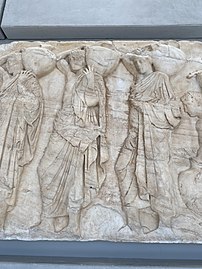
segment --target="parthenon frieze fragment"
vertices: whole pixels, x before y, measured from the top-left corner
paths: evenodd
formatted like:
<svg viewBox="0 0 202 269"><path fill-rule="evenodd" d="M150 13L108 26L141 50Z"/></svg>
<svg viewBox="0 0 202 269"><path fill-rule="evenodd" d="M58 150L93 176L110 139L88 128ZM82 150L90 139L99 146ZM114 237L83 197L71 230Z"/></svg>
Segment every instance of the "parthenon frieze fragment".
<svg viewBox="0 0 202 269"><path fill-rule="evenodd" d="M202 242L202 43L194 41L121 41L29 42L21 41L0 46L0 239L38 240L99 240L145 242Z"/></svg>

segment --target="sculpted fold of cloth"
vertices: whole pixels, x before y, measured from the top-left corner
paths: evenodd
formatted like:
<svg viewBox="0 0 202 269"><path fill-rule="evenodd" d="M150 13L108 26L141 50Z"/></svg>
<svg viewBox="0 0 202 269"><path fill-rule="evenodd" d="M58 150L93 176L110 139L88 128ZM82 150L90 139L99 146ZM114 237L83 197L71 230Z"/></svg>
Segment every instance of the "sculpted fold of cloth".
<svg viewBox="0 0 202 269"><path fill-rule="evenodd" d="M190 73L187 77L188 79L195 78L198 83L200 88L200 92L187 92L181 99L183 103L185 112L187 112L190 117L197 117L196 126L196 130L198 134L198 139L199 147L197 153L195 157L190 159L190 168L184 171L179 174L179 188L181 196L186 206L193 212L200 217L202 216L202 70L201 70Z"/></svg>
<svg viewBox="0 0 202 269"><path fill-rule="evenodd" d="M33 159L38 139L42 117L43 109L42 95L41 88L35 75L28 71L20 71L22 67L18 64L18 60L13 55L10 60L16 64L12 64L12 70L16 69L13 74L7 63L8 74L3 68L0 70L3 81L0 93L0 188L1 196L0 200L1 212L1 227L3 230L7 211L9 211L15 206L17 193L21 176L23 171L23 167Z"/></svg>
<svg viewBox="0 0 202 269"><path fill-rule="evenodd" d="M147 233L158 228L159 222L159 218L168 225L170 218L175 214L175 210L173 184L169 166L170 154L170 149L169 149L171 130L175 128L179 123L179 111L172 88L167 75L160 72L154 72L150 58L145 56L134 56L133 60L136 68L139 74L135 85L132 87L129 99L129 130L128 135L121 150L116 163L115 169L118 177L124 211L126 211L126 222L130 222L131 217L129 211L130 207L135 206L138 200L143 201L148 201L148 206L139 209L138 216L143 231Z"/></svg>
<svg viewBox="0 0 202 269"><path fill-rule="evenodd" d="M75 233L79 233L79 220L81 208L88 206L99 190L105 178L105 171L104 164L108 159L108 151L104 133L106 128L105 101L105 85L102 77L90 68L84 69L85 63L83 60L85 56L84 51L78 50L70 54L68 59L72 70L66 69L67 80L71 80L72 75L75 81L72 87L67 88L67 96L64 98L63 107L55 120L54 131L51 136L49 144L39 166L39 175L41 180L43 203L43 209L45 217L53 219L53 225L56 232L60 231L67 227Z"/></svg>

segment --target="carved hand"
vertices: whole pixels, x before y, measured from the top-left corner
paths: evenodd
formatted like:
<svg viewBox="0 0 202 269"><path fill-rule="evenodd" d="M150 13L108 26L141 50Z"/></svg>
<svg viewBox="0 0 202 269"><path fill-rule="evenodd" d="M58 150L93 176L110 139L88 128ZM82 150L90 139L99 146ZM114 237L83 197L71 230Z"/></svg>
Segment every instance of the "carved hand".
<svg viewBox="0 0 202 269"><path fill-rule="evenodd" d="M202 72L202 70L196 70L196 71L190 73L185 77L188 79L192 79L190 78L194 77Z"/></svg>
<svg viewBox="0 0 202 269"><path fill-rule="evenodd" d="M83 72L85 74L88 81L88 87L90 88L94 88L94 71L93 67L88 66L90 67L84 69Z"/></svg>
<svg viewBox="0 0 202 269"><path fill-rule="evenodd" d="M18 79L18 83L24 84L25 82L34 77L35 77L34 73L31 71L30 71L24 70L26 71L21 71L20 75Z"/></svg>

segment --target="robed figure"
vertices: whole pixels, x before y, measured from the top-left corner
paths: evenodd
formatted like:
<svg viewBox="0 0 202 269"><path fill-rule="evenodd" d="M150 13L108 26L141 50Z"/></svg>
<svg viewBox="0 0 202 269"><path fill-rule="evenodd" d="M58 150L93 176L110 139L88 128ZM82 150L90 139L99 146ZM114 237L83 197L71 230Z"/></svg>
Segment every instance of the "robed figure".
<svg viewBox="0 0 202 269"><path fill-rule="evenodd" d="M175 215L174 186L172 177L169 166L170 156L170 146L171 132L179 123L179 111L176 105L175 97L168 76L162 72L154 72L150 57L145 56L134 56L133 59L138 75L136 81L131 88L129 100L129 126L128 135L120 151L115 168L118 177L122 201L123 208L126 214L126 219L127 225L131 220L130 211L133 206L136 207L136 203L146 202L147 206L140 207L137 215L144 232L147 233L158 228L159 223L159 219L169 225L170 218Z"/></svg>
<svg viewBox="0 0 202 269"><path fill-rule="evenodd" d="M33 73L28 71L22 71L18 69L11 75L8 67L8 74L2 67L0 70L0 74L2 81L0 92L0 173L0 186L1 200L0 198L1 226L3 230L7 212L13 209L16 203L17 194L23 169L24 166L30 163L34 156L38 139L41 124L43 109L43 104L41 88L37 79ZM10 58L14 67L13 61L15 60L17 66L18 62L14 55Z"/></svg>
<svg viewBox="0 0 202 269"><path fill-rule="evenodd" d="M85 52L81 50L71 51L68 61L62 60L64 64L68 65L66 71L67 77L66 94L63 101L63 107L59 112L55 121L53 133L51 135L50 140L45 153L42 159L38 170L42 188L43 210L44 218L52 221L55 233L61 231L68 226L69 232L79 233L79 221L81 209L89 205L98 192L105 178L105 171L104 164L108 159L108 154L105 136L106 125L105 102L106 89L102 76L97 73L91 68L85 68Z"/></svg>

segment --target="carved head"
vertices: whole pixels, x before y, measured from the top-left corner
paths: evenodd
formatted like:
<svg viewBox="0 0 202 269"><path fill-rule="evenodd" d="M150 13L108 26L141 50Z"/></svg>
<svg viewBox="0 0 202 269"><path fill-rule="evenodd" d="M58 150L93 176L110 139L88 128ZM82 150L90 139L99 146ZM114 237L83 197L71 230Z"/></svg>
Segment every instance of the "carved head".
<svg viewBox="0 0 202 269"><path fill-rule="evenodd" d="M136 69L138 73L143 74L147 73L152 71L153 67L152 69L152 61L150 57L148 56L144 56L134 55L132 58L133 61Z"/></svg>
<svg viewBox="0 0 202 269"><path fill-rule="evenodd" d="M187 75L187 79L191 79L191 78L195 77L197 82L198 82L199 86L201 89L202 91L202 70L197 71L199 70L192 72Z"/></svg>
<svg viewBox="0 0 202 269"><path fill-rule="evenodd" d="M71 51L71 52L68 56L70 67L73 72L76 72L82 69L86 66L85 55L85 51L82 47L82 49L79 49Z"/></svg>
<svg viewBox="0 0 202 269"><path fill-rule="evenodd" d="M7 57L6 65L6 69L9 74L13 76L14 76L20 73L23 69L22 61L20 52L15 54L9 55L8 59Z"/></svg>
<svg viewBox="0 0 202 269"><path fill-rule="evenodd" d="M202 115L202 94L197 92L188 92L181 98L182 104L183 102L185 112L187 112L190 116L195 117L201 117Z"/></svg>

